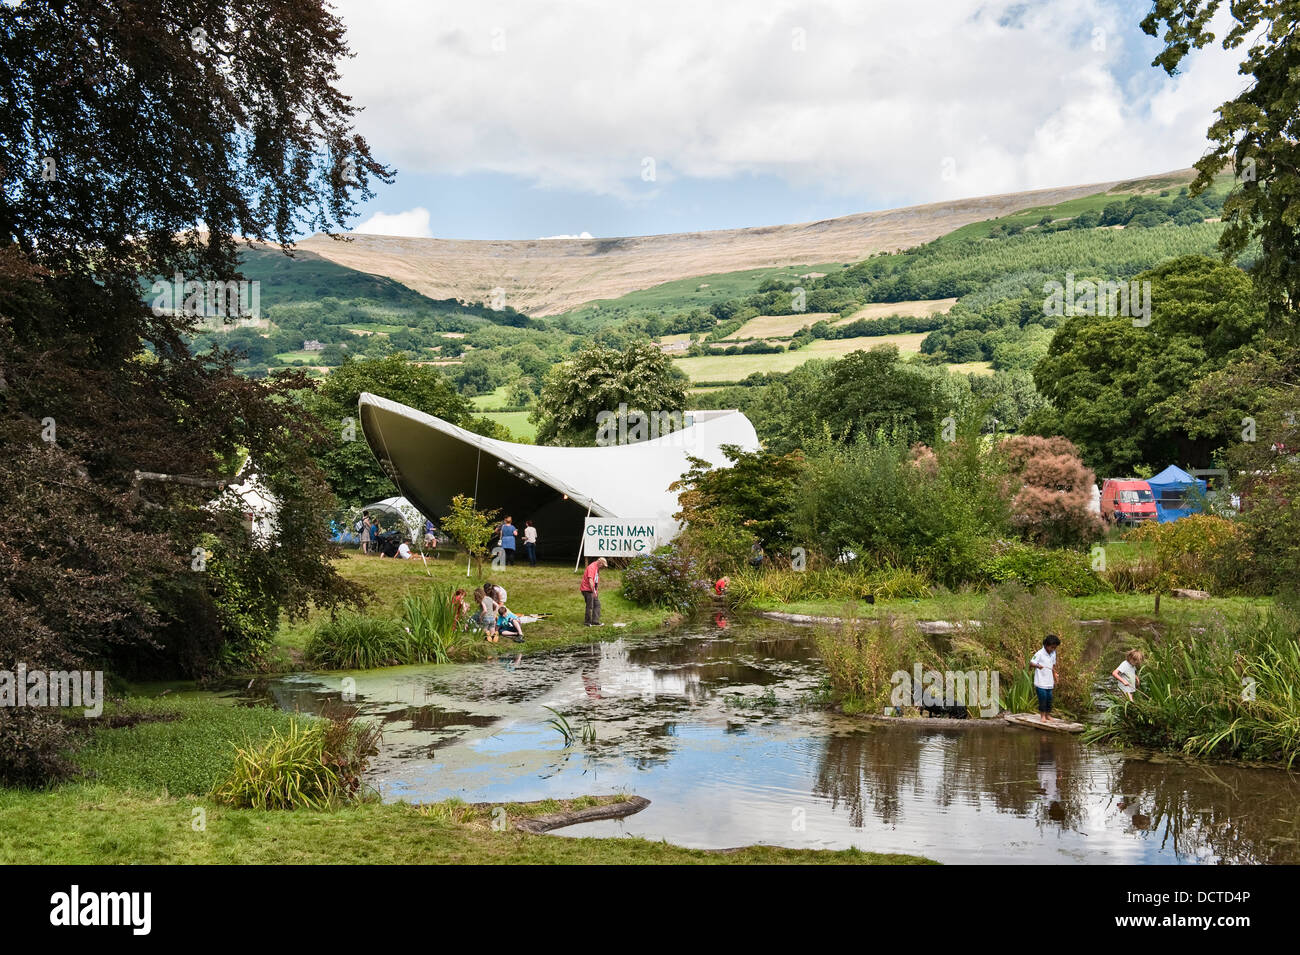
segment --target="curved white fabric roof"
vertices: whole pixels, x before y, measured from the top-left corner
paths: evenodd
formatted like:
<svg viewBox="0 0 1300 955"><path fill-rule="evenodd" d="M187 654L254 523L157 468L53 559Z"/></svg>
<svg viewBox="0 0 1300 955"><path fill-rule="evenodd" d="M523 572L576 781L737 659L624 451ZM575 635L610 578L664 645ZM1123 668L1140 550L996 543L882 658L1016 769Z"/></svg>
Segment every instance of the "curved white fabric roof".
<svg viewBox="0 0 1300 955"><path fill-rule="evenodd" d="M676 495L667 488L691 467L687 457L695 456L719 467L728 465L720 446L731 444L753 452L760 448L751 422L738 411L687 412L692 425L649 441L604 447L572 448L517 444L481 436L394 401L366 393L360 395L359 414L367 441L404 496L435 521L446 512L455 494L475 496L481 509L501 508L521 526L524 518L535 519L544 538L549 530L533 514L542 514L552 533L578 540L585 508L594 516L627 519L651 518L668 524L678 508ZM559 500L577 507L560 508Z"/></svg>

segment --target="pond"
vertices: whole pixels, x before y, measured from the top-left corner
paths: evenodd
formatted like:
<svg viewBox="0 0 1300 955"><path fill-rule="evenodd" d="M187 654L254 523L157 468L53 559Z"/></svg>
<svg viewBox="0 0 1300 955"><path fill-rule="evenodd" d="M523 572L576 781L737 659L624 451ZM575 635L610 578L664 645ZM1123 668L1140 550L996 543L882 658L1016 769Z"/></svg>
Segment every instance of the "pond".
<svg viewBox="0 0 1300 955"><path fill-rule="evenodd" d="M563 836L634 835L690 847L723 848L757 843L806 848L848 848L923 855L943 862L1150 863L1300 863L1300 777L1277 769L1199 762L1085 745L1074 737L991 724L955 728L874 723L830 712L820 697L823 676L808 627L743 617L646 637L632 637L488 663L397 668L346 674L301 674L269 681L255 691L282 708L312 712L341 695L344 677L355 680L355 703L361 713L384 722L384 748L372 765L371 780L385 800L502 802L628 791L652 800L648 809L623 820L591 823L556 831ZM551 711L561 714L575 737L567 747Z"/></svg>

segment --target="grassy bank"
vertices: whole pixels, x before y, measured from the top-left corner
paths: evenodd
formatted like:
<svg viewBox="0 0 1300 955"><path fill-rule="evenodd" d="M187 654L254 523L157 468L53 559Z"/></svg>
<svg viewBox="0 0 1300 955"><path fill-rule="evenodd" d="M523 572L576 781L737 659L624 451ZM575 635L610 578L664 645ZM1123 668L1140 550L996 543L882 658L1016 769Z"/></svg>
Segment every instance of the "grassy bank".
<svg viewBox="0 0 1300 955"><path fill-rule="evenodd" d="M854 616L865 619L878 619L890 615L915 620L940 620L957 621L978 618L989 596L981 591L967 591L914 599L878 600L875 604L841 599L814 599L785 602L776 599L756 600L745 605L751 610L832 617ZM1100 620L1123 621L1149 618L1164 621L1194 620L1217 616L1238 619L1269 608L1274 604L1270 597L1231 597L1192 601L1163 596L1157 615L1153 595L1132 593L1063 598L1079 620Z"/></svg>
<svg viewBox="0 0 1300 955"><path fill-rule="evenodd" d="M1174 626L1152 647L1140 672L1141 684L1133 700L1116 700L1089 734L1090 740L1176 751L1192 756L1267 761L1295 768L1300 758L1300 671L1300 616L1294 607L1283 606L1266 615L1204 627Z"/></svg>
<svg viewBox="0 0 1300 955"><path fill-rule="evenodd" d="M228 808L205 795L232 767L235 748L264 741L298 717L265 708L238 707L209 699L155 700L134 699L108 713L115 723L141 722L112 729L105 724L82 735L69 755L82 774L77 780L45 791L0 790L0 864L354 863L395 864L463 863L600 864L919 864L927 861L913 856L753 847L727 852L691 850L639 839L575 839L519 832L512 827L516 818L593 805L620 797L611 795L505 806L508 825L493 827L492 807L450 801L420 806L366 802L326 811L268 811Z"/></svg>
<svg viewBox="0 0 1300 955"><path fill-rule="evenodd" d="M602 572L603 629L583 627L583 603L578 589L579 579L572 566L544 564L532 569L524 563L496 571L487 566L482 577L472 573L467 578L464 558L444 556L427 561L358 556L355 552L335 562L340 574L369 588L375 594L365 612L372 616L399 618L404 597L425 595L434 583L445 583L471 591L486 578L507 589L510 609L520 615L549 614L547 618L525 625L525 643L488 644L480 639L456 649L455 659L487 658L501 653L530 652L596 639L611 639L624 634L658 630L667 614L661 609L639 607L620 596L621 573L613 567ZM311 633L329 614L314 610L305 620L281 622L270 669L282 671L302 666L304 648Z"/></svg>

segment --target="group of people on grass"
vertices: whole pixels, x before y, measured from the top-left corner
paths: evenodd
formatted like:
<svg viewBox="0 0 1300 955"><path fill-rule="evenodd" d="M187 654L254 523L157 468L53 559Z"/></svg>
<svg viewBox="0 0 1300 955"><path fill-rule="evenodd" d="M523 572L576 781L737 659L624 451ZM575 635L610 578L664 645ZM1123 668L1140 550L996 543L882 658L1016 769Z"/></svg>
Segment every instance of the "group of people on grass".
<svg viewBox="0 0 1300 955"><path fill-rule="evenodd" d="M522 620L507 605L507 590L502 586L487 580L469 596L465 588L456 589L452 598L456 628L482 632L488 642L497 643L503 635L520 643L524 641ZM601 626L601 608L599 596L600 570L608 566L608 560L602 557L590 562L585 569L579 587L585 604L584 626Z"/></svg>
<svg viewBox="0 0 1300 955"><path fill-rule="evenodd" d="M383 531L378 516L372 517L369 512L363 512L362 517L355 522L353 526L358 536L360 552L364 555L388 556L381 545L380 538ZM412 549L411 542L403 537L393 551L390 546L391 556L401 559L413 559L417 554ZM426 519L424 523L424 545L426 552L437 548L437 539L433 523Z"/></svg>
<svg viewBox="0 0 1300 955"><path fill-rule="evenodd" d="M483 633L488 642L497 643L503 635L519 643L524 642L522 623L518 615L512 612L506 604L507 592L505 588L491 582L487 582L473 591L472 599L477 610L471 611L465 588L458 589L453 596L456 628L477 630Z"/></svg>
<svg viewBox="0 0 1300 955"><path fill-rule="evenodd" d="M1034 671L1034 685L1037 695L1040 720L1047 722L1056 721L1051 715L1054 689L1058 680L1057 667L1057 650L1061 643L1058 635L1049 633L1044 638L1042 647L1031 660L1029 665ZM1138 671L1144 660L1143 652L1135 649L1128 652L1122 662L1110 674L1117 682L1117 690L1131 701L1140 683Z"/></svg>

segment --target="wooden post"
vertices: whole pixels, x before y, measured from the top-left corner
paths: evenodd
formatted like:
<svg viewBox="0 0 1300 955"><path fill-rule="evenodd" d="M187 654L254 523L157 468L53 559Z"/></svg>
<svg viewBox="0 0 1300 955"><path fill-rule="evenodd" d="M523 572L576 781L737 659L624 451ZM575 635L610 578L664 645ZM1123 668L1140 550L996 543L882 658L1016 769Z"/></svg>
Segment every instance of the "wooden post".
<svg viewBox="0 0 1300 955"><path fill-rule="evenodd" d="M585 543L585 536L580 535L580 543L577 557L575 561L575 572L578 572L581 565ZM590 518L590 503L587 508L586 518ZM585 528L585 521L584 523L584 530Z"/></svg>

